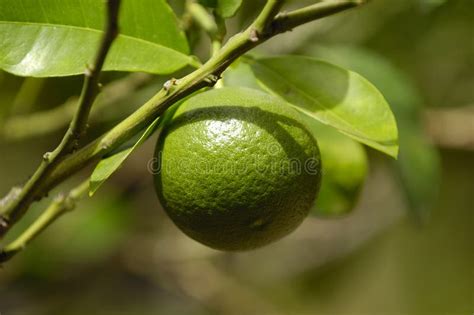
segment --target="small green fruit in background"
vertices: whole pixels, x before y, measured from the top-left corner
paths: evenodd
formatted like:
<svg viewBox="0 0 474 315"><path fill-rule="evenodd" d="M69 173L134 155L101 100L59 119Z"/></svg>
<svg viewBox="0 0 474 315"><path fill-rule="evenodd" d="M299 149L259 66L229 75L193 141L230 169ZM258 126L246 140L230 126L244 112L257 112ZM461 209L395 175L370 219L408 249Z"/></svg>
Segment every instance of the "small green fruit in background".
<svg viewBox="0 0 474 315"><path fill-rule="evenodd" d="M306 127L299 113L279 99L255 90L239 88L222 88L199 94L183 103L164 127L157 144L155 156L160 166L155 176L155 187L161 204L174 223L186 234L199 242L216 249L233 251L258 248L281 238L293 231L304 220L316 199L321 181L321 167L320 154L316 141Z"/></svg>

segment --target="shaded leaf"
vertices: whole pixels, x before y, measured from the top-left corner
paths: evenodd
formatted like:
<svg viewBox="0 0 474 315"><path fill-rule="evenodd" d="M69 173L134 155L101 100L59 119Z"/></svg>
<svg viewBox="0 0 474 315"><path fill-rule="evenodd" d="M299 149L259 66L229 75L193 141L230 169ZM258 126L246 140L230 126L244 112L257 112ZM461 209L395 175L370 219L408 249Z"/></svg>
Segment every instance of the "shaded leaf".
<svg viewBox="0 0 474 315"><path fill-rule="evenodd" d="M204 6L216 9L216 13L220 16L224 18L229 18L235 15L242 3L242 0L200 0L199 2Z"/></svg>
<svg viewBox="0 0 474 315"><path fill-rule="evenodd" d="M384 94L390 103L400 126L399 132L400 152L398 160L394 165L412 212L419 220L423 220L429 215L430 209L436 203L440 185L441 175L440 157L438 151L429 143L424 135L420 118L422 106L422 99L409 77L399 70L383 57L373 52L359 48L338 46L330 48L317 47L312 49L312 54L361 73L377 86Z"/></svg>
<svg viewBox="0 0 474 315"><path fill-rule="evenodd" d="M251 61L251 67L259 81L263 84L265 88L292 104L298 109L325 124L333 127L355 139L393 157L397 157L398 147L398 139L396 123L390 108L380 92L371 84L358 74L319 60L307 57L297 56L284 56L280 57L259 58Z"/></svg>
<svg viewBox="0 0 474 315"><path fill-rule="evenodd" d="M160 116L147 128L138 140L134 145L105 158L100 161L95 168L90 178L90 182L89 195L92 196L105 181L117 170L131 153L140 145L153 134L153 133L159 126L163 116Z"/></svg>
<svg viewBox="0 0 474 315"><path fill-rule="evenodd" d="M216 10L217 14L218 14L224 18L229 18L235 15L242 3L242 0L218 0L218 5Z"/></svg>
<svg viewBox="0 0 474 315"><path fill-rule="evenodd" d="M251 69L249 64L248 64L239 60L234 62L231 66L224 71L222 75L222 79L224 86L233 87L245 87L260 90L262 90L256 78Z"/></svg>
<svg viewBox="0 0 474 315"><path fill-rule="evenodd" d="M367 175L368 163L364 147L359 143L352 139L323 124L308 116L303 115L311 131L317 140L320 149L323 171L322 183L320 193L315 205L312 210L311 214L324 217L341 215L349 213L355 206Z"/></svg>
<svg viewBox="0 0 474 315"><path fill-rule="evenodd" d="M83 73L86 64L92 61L100 40L105 19L105 2L95 0L74 0L68 1L46 0L29 1L25 0L1 0L0 5L0 68L17 75L42 77L47 76L63 76ZM163 0L124 0L120 13L120 34L113 45L104 66L104 70L139 71L164 74L173 72L189 64L195 64L194 58L187 56L188 48L184 33L178 27L177 20L168 4Z"/></svg>
<svg viewBox="0 0 474 315"><path fill-rule="evenodd" d="M217 4L218 0L199 0L199 3L204 6L212 8L216 8L217 6Z"/></svg>
<svg viewBox="0 0 474 315"><path fill-rule="evenodd" d="M427 140L423 135L421 127L416 124L411 124L407 122L400 125L404 128L400 132L400 142L401 150L399 159L395 165L396 170L399 174L402 186L411 209L419 221L423 221L427 219L431 211L431 208L437 203L441 179L441 165L439 153Z"/></svg>

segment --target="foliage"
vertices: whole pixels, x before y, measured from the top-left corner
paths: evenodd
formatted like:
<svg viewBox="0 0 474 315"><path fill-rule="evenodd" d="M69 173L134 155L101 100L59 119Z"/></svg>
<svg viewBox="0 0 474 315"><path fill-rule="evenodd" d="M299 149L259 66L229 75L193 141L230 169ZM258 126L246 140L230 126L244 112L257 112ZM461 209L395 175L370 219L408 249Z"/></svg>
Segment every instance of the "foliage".
<svg viewBox="0 0 474 315"><path fill-rule="evenodd" d="M261 13L247 30L229 39L228 43L221 49L214 32L226 32L222 20L234 16L243 3L239 1L200 1L214 16L206 14L203 7L199 15L188 17L197 21L199 25L207 25L215 31L208 34L213 42L213 54L206 64L199 66L195 57L190 56L185 34L173 12L165 1L139 1L123 0L120 18L120 33L107 57L103 70L140 71L162 74L173 72L187 65L193 65L199 68L181 80L171 79L166 82L164 88L140 109L108 133L69 157L74 168L81 168L91 160L100 159L90 178L90 196L94 193L159 126L161 114L172 104L202 87L214 85L224 69L222 84L230 86L247 86L276 96L302 112L315 137L320 141L325 176L320 200L312 214L324 217L348 213L354 208L367 174L368 164L363 144L396 158L398 154L398 130L391 108L377 88L355 71L367 74L368 78L380 84L388 99L396 105L397 118L404 124L401 132L403 146L413 148L402 154L397 164L402 178L406 183L409 200L419 209L434 193L426 184L411 177L414 168L425 170L427 181L436 177L436 156L421 140L416 114L411 103L416 103L407 91L408 100L400 98L397 85L404 81L380 61L378 67L387 77L380 79L372 72L364 72L374 57L355 53L353 58L345 58L346 64L337 62L338 66L312 57L299 55L271 56L260 54L256 57L242 54L265 40L295 26L325 14L331 14L358 4L351 1L315 4L289 14L276 15L282 4L277 1L269 1ZM90 62L101 36L105 10L96 3L84 0L71 1L59 10L57 3L51 0L38 1L34 4L7 0L0 4L4 44L0 50L0 68L18 75L33 76L62 76L82 73L85 63ZM92 154L86 158L81 154ZM64 180L53 178L53 182ZM431 159L433 163L423 164Z"/></svg>
<svg viewBox="0 0 474 315"><path fill-rule="evenodd" d="M399 125L400 141L401 150L398 160L394 162L396 171L402 182L406 196L413 214L420 221L425 221L429 216L429 210L436 203L440 182L440 159L437 150L429 144L422 130L421 119L422 99L408 77L398 70L381 56L366 50L349 47L340 46L331 48L313 47L313 54L359 72L363 74L381 90L391 105Z"/></svg>
<svg viewBox="0 0 474 315"><path fill-rule="evenodd" d="M23 0L1 0L0 8L0 68L17 75L41 77L63 76L83 73L85 65L91 62L99 42L105 15L104 7L97 0L75 0L62 3L52 0L27 1ZM120 33L107 59L104 70L137 71L164 74L173 72L189 64L196 65L196 61L187 55L189 49L183 32L179 29L177 19L165 0L123 0L120 19Z"/></svg>

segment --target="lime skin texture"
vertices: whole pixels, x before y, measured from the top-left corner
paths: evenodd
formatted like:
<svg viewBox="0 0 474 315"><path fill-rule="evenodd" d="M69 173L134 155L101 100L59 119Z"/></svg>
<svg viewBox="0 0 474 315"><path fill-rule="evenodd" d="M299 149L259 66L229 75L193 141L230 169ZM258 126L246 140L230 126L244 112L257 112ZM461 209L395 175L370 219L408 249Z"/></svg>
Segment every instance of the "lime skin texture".
<svg viewBox="0 0 474 315"><path fill-rule="evenodd" d="M280 99L256 90L240 88L220 88L196 95L182 103L165 125L158 139L155 155L160 166L159 171L154 176L156 190L160 203L173 222L187 235L197 241L215 249L233 251L254 249L266 245L287 235L300 225L315 202L321 184L321 164L319 148L315 139L305 125L300 113Z"/></svg>

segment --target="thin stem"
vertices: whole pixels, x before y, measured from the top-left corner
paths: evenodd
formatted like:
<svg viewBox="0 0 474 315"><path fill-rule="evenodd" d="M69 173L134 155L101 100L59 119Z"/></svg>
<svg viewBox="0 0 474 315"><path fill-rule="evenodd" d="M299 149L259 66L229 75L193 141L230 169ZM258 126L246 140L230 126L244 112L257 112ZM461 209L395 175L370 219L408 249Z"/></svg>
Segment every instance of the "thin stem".
<svg viewBox="0 0 474 315"><path fill-rule="evenodd" d="M268 27L275 17L280 10L284 3L284 0L268 0L262 11L255 21L252 26L254 30L258 34L262 34L266 32Z"/></svg>
<svg viewBox="0 0 474 315"><path fill-rule="evenodd" d="M360 5L366 2L363 0L337 0L333 1L326 1L314 4L301 9L295 10L291 12L278 14L274 21L272 23L273 32L285 32L303 24L331 15L335 14L340 12Z"/></svg>
<svg viewBox="0 0 474 315"><path fill-rule="evenodd" d="M8 231L9 227L21 218L29 205L36 196L40 185L50 174L62 158L76 149L80 138L85 131L91 108L99 92L99 77L107 55L112 44L118 34L118 15L121 0L108 0L107 5L107 21L101 43L92 66L86 69L84 82L76 113L74 115L69 127L59 145L52 152L48 152L43 156L43 160L38 168L32 176L23 187L19 195L13 201L1 210L1 220L3 223L0 227L0 238Z"/></svg>
<svg viewBox="0 0 474 315"><path fill-rule="evenodd" d="M10 259L22 250L45 229L62 215L65 213L74 209L79 199L87 193L90 181L86 180L78 186L70 191L67 195L62 194L56 197L55 199L31 225L21 234L16 239L6 246L0 251L0 264Z"/></svg>
<svg viewBox="0 0 474 315"><path fill-rule="evenodd" d="M158 117L171 105L189 95L205 87L212 86L216 83L223 71L236 59L251 49L278 34L290 30L299 25L309 22L307 18L302 18L307 10L311 11L312 21L352 7L358 3L354 1L331 1L334 6L329 11L325 2L279 16L273 19L267 32L255 36L255 23L244 31L231 37L218 53L211 58L197 70L178 80L174 80L172 85L162 89L141 107L106 133L75 153L62 159L47 177L38 185L34 197L39 199L64 180L81 169L93 162L99 161L105 154L109 153L142 130ZM269 15L268 6L272 6L280 1L268 1L266 10L262 11L263 17L257 17L258 23L266 22ZM32 197L21 203L16 203L13 210L23 212L33 201Z"/></svg>

